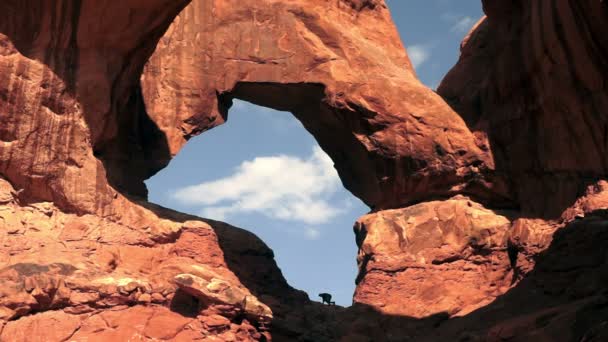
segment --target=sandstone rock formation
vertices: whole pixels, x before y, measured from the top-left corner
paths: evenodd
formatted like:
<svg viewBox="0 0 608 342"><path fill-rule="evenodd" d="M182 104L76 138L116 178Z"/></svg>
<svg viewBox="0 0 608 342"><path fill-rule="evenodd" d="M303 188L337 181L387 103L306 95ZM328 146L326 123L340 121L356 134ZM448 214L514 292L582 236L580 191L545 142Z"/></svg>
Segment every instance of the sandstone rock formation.
<svg viewBox="0 0 608 342"><path fill-rule="evenodd" d="M608 101L606 97L608 4L600 0L483 2L486 15L462 43L462 57L435 93L419 83L382 0L230 0L16 1L0 1L0 286L0 341L204 340L209 341L472 341L527 340L604 341L608 335L608 189L605 163ZM143 181L165 166L190 137L223 123L234 98L292 112L333 159L345 186L374 209L355 224L359 269L353 307L324 307L288 285L273 259L273 252L253 234L220 222L185 215L147 203Z"/></svg>
<svg viewBox="0 0 608 342"><path fill-rule="evenodd" d="M494 168L490 152L476 145L475 139L458 115L436 94L418 81L383 1L350 1L210 0L195 0L181 13L160 42L142 77L142 88L146 110L150 117L167 136L167 148L173 156L190 137L225 122L233 97L261 105L292 112L332 158L346 188L373 208L380 209L398 207L432 197L443 197L459 193L468 193L501 203L508 202L509 195L500 181L488 184L484 176Z"/></svg>
<svg viewBox="0 0 608 342"><path fill-rule="evenodd" d="M356 226L360 248L360 275L355 300L376 308L381 312L418 317L445 312L450 317L465 315L462 319L450 320L441 336L455 336L466 331L478 331L469 339L536 339L579 340L588 332L570 325L574 316L580 315L580 325L593 325L594 315L598 315L601 329L605 334L607 316L605 311L589 309L589 302L606 300L602 288L606 286L606 247L590 247L594 240L605 241L606 175L605 165L607 89L600 75L607 74L605 59L608 45L602 33L607 30L608 9L605 3L596 1L569 2L556 0L541 2L483 2L487 14L463 41L460 60L441 83L438 92L461 115L476 137L478 144L491 150L497 175L506 176L510 193L516 204L506 212L504 227L485 227L481 247L474 247L480 239L470 227L477 226L472 218L472 207L452 206L455 199L425 203L403 209L373 213L361 219ZM597 267L593 275L572 264L586 262ZM489 217L495 220L501 217L495 206ZM452 216L445 221L446 207ZM554 269L567 268L566 275ZM573 249L567 239L580 246ZM399 305L399 298L408 298Z"/></svg>
<svg viewBox="0 0 608 342"><path fill-rule="evenodd" d="M106 176L117 160L105 157L106 153L118 152L124 141L150 142L150 120L130 112L143 67L160 37L187 1L87 1L5 1L0 4L0 79L0 226L1 312L2 329L0 340L19 341L108 340L147 339L192 339L205 336L219 340L259 340L271 315L270 308L258 300L257 295L264 295L246 270L233 264L234 260L260 266L256 275L272 283L265 290L299 302L307 296L289 288L273 261L272 252L253 235L218 222L207 224L128 199L109 184L119 182ZM175 278L181 274L189 274L223 286L219 294L212 285L207 294L190 295ZM119 154L146 167L126 170L144 179L156 165L148 166L145 151L121 150ZM132 136L131 124L137 124L140 135Z"/></svg>
<svg viewBox="0 0 608 342"><path fill-rule="evenodd" d="M64 213L51 203L38 203L22 207L11 195L14 191L7 181L1 180L2 198L9 200L0 207L2 249L0 253L2 287L0 291L0 317L6 324L0 335L1 341L126 340L135 336L151 339L193 340L211 335L222 341L234 336L238 340L259 340L273 317L273 311L240 282L247 282L247 275L230 271L239 268L227 265L234 256L255 255L264 267L257 267L258 276L274 282L268 289L288 287L274 263L271 251L251 234L218 222L212 222L214 229L207 223L187 216L156 208L156 212L164 212L171 220L160 218L147 209L139 208L135 215L142 226L129 226L129 220L116 222L93 215L78 216ZM295 301L303 301L307 297L293 290ZM49 328L54 334L44 333Z"/></svg>
<svg viewBox="0 0 608 342"><path fill-rule="evenodd" d="M510 228L510 219L465 198L458 197L445 201L432 201L401 209L383 211L365 216L358 221L355 227L359 246L359 280L354 301L381 308L384 313L404 315L411 317L424 317L444 311L453 316L466 314L490 302L507 291L515 280L506 250L505 237ZM390 288L390 291L378 291L383 288Z"/></svg>
<svg viewBox="0 0 608 342"><path fill-rule="evenodd" d="M54 2L28 0L24 1L3 1L0 5L0 68L3 72L0 81L0 172L20 190L19 197L24 202L52 201L64 209L81 213L110 214L115 191L107 184L102 155L117 137L136 139L125 135L123 120L136 121L143 119L124 115L144 64L152 52L157 41L180 10L187 4L187 0L174 1L164 0L140 1L83 1L63 0Z"/></svg>
<svg viewBox="0 0 608 342"><path fill-rule="evenodd" d="M491 146L497 170L508 175L512 189L522 210L527 214L555 218L585 192L585 188L608 175L607 155L608 141L608 118L605 114L608 103L608 95L605 77L608 71L605 61L608 51L608 38L602 33L608 31L608 11L606 2L590 0L572 2L555 0L527 3L523 1L502 2L484 1L484 8L488 16L481 21L462 44L460 60L441 83L438 91L463 118L479 139Z"/></svg>

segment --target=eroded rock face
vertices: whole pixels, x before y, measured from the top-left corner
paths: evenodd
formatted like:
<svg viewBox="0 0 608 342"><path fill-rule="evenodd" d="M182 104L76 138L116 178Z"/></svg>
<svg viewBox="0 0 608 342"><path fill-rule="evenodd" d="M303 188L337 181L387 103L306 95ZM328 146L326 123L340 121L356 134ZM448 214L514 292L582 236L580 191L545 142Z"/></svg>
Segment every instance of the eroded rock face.
<svg viewBox="0 0 608 342"><path fill-rule="evenodd" d="M418 81L382 0L233 1L195 0L176 18L188 1L36 1L1 1L0 7L0 341L206 340L211 341L319 341L556 340L603 341L608 334L608 249L608 202L605 167L606 85L600 76L606 74L606 3L602 1L483 2L488 15L464 41L462 58L438 89L458 113ZM376 210L357 221L355 229L360 250L358 285L352 307L322 306L288 285L274 261L272 251L252 234L224 223L184 215L146 203L143 180L165 166L190 137L225 122L233 98L293 112L332 157L345 186Z"/></svg>
<svg viewBox="0 0 608 342"><path fill-rule="evenodd" d="M21 200L28 202L51 201L65 209L82 213L99 213L108 214L113 211L111 202L117 196L108 183L104 166L96 156L100 158L121 140L128 139L137 147L145 138L135 134L131 128L136 122L145 131L145 119L135 113L127 116L123 115L130 105L133 89L138 87L138 80L144 64L153 50L157 41L180 10L187 4L188 0L116 1L82 1L62 0L54 2L28 0L24 1L3 1L0 5L0 128L0 173L19 189ZM130 149L124 159L141 160L144 153ZM140 169L132 168L128 173L137 173Z"/></svg>
<svg viewBox="0 0 608 342"><path fill-rule="evenodd" d="M187 1L51 1L5 1L0 4L0 172L0 320L0 341L30 341L162 339L189 340L206 337L211 340L262 340L271 309L256 298L262 294L272 303L272 290L295 302L306 300L306 295L290 288L273 262L272 252L251 234L218 222L208 224L158 208L146 209L143 202L133 202L120 194L121 174L108 172L128 159L139 166L126 171L143 179L159 166L148 165L146 151L153 149L154 126L139 107L136 95L143 65L153 51L157 41ZM174 279L179 274L202 276L213 272L226 289L240 294L246 299L242 303L206 302L182 292ZM261 291L246 271L242 267L229 264L247 251L260 266L256 270L262 278L273 280L273 285Z"/></svg>
<svg viewBox="0 0 608 342"><path fill-rule="evenodd" d="M355 225L359 246L359 281L354 301L368 305L383 313L410 317L465 316L447 323L449 334L441 328L430 340L460 337L468 340L533 339L575 340L582 338L599 338L607 328L592 327L595 315L607 317L601 308L606 297L601 288L605 285L606 249L590 240L605 240L606 181L605 151L608 146L605 136L607 102L605 82L600 79L607 72L605 62L607 41L604 34L608 9L602 1L484 2L487 18L483 18L463 41L460 60L443 81L438 91L466 121L480 145L490 148L495 159L497 173L507 176L519 207L506 213L506 217L483 208L483 204L464 205L463 199L423 203L402 209L381 211L364 217ZM571 324L578 315L589 330ZM592 264L595 274L587 273L582 264ZM590 247L588 257L574 251ZM484 238L480 239L471 227L479 227ZM563 281L558 268L568 273Z"/></svg>
<svg viewBox="0 0 608 342"><path fill-rule="evenodd" d="M466 314L491 302L509 289L513 277L506 248L505 239L510 227L510 220L499 213L494 212L466 198L457 197L446 201L427 202L403 209L387 210L365 216L356 223L355 230L359 246L358 260L360 271L354 301L380 309L382 313L420 318L445 312L452 316Z"/></svg>
<svg viewBox="0 0 608 342"><path fill-rule="evenodd" d="M515 286L493 303L459 319L446 321L441 327L430 334L424 340L432 341L453 336L480 341L514 340L518 341L539 340L570 341L578 340L601 341L607 336L608 298L606 291L608 280L607 248L603 245L608 237L608 216L600 210L584 218L568 224L551 235L553 241L535 257L535 267Z"/></svg>
<svg viewBox="0 0 608 342"><path fill-rule="evenodd" d="M0 335L2 341L32 341L31 336L41 341L80 340L128 339L140 336L145 339L190 340L206 337L228 340L230 335L238 336L237 340L259 340L266 333L273 317L272 309L258 299L244 284L248 277L230 270L240 269L226 263L227 255L235 252L231 244L246 244L251 252L265 259L264 265L283 280L272 285L276 288L284 287L282 294L291 290L293 301L306 302L308 297L288 287L273 261L272 252L251 234L233 227L213 223L216 229L207 223L166 211L171 220L161 218L151 211L141 208L138 216L143 227L128 226L128 221L116 222L90 215L79 217L61 212L51 202L23 207L12 201L0 207L0 218L17 217L16 223L4 221L1 232L0 271L0 319L6 324ZM226 241L220 242L217 236L227 229L238 238L222 236ZM271 294L261 292L267 302L273 302ZM45 334L44 329L52 329L53 335ZM262 267L257 272L266 273ZM278 309L278 317L284 314Z"/></svg>
<svg viewBox="0 0 608 342"><path fill-rule="evenodd" d="M585 0L576 2L556 0L535 2L515 1L506 2L482 1L488 17L479 23L462 45L460 60L441 83L438 91L464 119L479 138L487 141L493 152L497 170L508 174L518 201L525 212L556 219L583 194L587 186L607 177L608 121L608 86L605 79L608 69L605 61L608 56L608 38L602 33L608 31L608 7L605 1Z"/></svg>
<svg viewBox="0 0 608 342"><path fill-rule="evenodd" d="M459 193L468 193L497 202L508 201L509 193L500 181L490 184L484 178L493 168L491 153L476 145L475 139L463 122L437 95L418 81L383 1L235 1L215 1L195 0L179 16L162 39L142 76L142 90L147 111L151 118L167 136L167 146L172 155L177 153L190 137L223 123L226 119L233 97L269 107L292 112L332 158L346 188L374 209L389 208L430 198Z"/></svg>

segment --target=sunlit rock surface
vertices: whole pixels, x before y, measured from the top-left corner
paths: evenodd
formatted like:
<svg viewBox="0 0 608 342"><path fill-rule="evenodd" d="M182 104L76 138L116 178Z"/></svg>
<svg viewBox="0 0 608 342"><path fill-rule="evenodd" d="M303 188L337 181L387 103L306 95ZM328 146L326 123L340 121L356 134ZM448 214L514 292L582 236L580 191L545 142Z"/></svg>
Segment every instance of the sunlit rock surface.
<svg viewBox="0 0 608 342"><path fill-rule="evenodd" d="M434 196L468 193L501 203L508 202L509 195L502 182L488 183L485 177L493 168L492 156L484 146L479 147L461 118L434 92L421 84L403 47L384 1L359 1L195 0L181 13L160 42L142 77L143 97L149 116L166 135L166 148L173 156L194 135L223 123L226 119L233 97L281 110L292 112L332 158L346 188L371 207L378 209L398 207Z"/></svg>
<svg viewBox="0 0 608 342"><path fill-rule="evenodd" d="M466 198L457 197L446 201L427 202L403 209L387 210L365 216L356 223L355 228L360 250L358 260L360 269L355 301L377 308L385 313L403 315L419 318L445 312L451 315L463 315L489 303L508 290L514 279L505 245L505 238L510 228L510 220Z"/></svg>
<svg viewBox="0 0 608 342"><path fill-rule="evenodd" d="M606 91L608 5L602 0L484 2L486 16L463 41L461 58L435 93L419 83L382 0L146 1L27 1L1 1L0 7L0 341L193 341L454 341L605 341L608 337L608 217ZM323 306L288 285L274 261L273 252L253 234L220 222L180 214L145 202L144 180L165 166L189 138L224 122L234 98L293 112L332 158L345 186L374 209L355 224L359 269L353 307Z"/></svg>

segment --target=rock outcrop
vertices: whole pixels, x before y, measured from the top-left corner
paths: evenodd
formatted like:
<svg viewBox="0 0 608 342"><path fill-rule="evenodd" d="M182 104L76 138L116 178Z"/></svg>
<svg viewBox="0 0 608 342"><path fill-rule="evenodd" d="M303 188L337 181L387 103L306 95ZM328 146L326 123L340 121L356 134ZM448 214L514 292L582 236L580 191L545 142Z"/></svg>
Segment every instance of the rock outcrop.
<svg viewBox="0 0 608 342"><path fill-rule="evenodd" d="M507 291L515 280L506 249L505 238L510 229L510 219L465 198L456 197L445 201L432 201L401 209L383 211L365 216L356 223L355 228L359 246L359 276L354 301L379 308L385 313L420 318L444 312L452 316L461 316L489 303ZM380 291L386 287L391 291Z"/></svg>
<svg viewBox="0 0 608 342"><path fill-rule="evenodd" d="M434 93L418 81L383 0L233 0L7 1L0 2L0 341L204 340L209 341L421 341L454 340L470 341L527 340L602 341L608 338L608 191L606 168L608 89L602 76L608 74L607 5L603 0L482 2L487 15L463 41L461 59ZM235 98L293 113L331 157L346 187L374 209L355 224L359 269L353 307L322 306L288 285L274 261L272 251L253 234L227 224L177 213L145 202L145 180L166 165L190 138L224 122Z"/></svg>
<svg viewBox="0 0 608 342"><path fill-rule="evenodd" d="M607 315L603 308L607 249L593 242L604 241L607 225L603 211L608 209L606 198L606 139L608 92L601 75L607 74L606 63L608 41L600 32L607 32L608 6L600 1L569 2L556 0L540 2L483 2L487 16L480 20L462 43L460 60L441 83L437 91L463 118L474 134L479 145L488 147L494 159L495 173L508 180L508 187L515 206L498 208L483 200L480 204L461 198L423 203L402 209L382 211L363 217L355 227L360 248L359 261L360 272L354 300L387 314L421 318L431 315L464 316L447 322L431 340L459 336L475 340L522 339L577 340L594 337L594 323L605 335ZM575 315L580 315L580 326L574 326ZM585 272L584 262L595 265ZM477 332L466 337L466 330Z"/></svg>
<svg viewBox="0 0 608 342"><path fill-rule="evenodd" d="M149 339L193 340L213 336L220 340L259 340L273 318L272 309L258 299L257 294L269 302L273 302L272 296L253 285L246 273L232 272L240 268L228 263L235 258L250 254L259 259L258 276L274 282L266 290L284 288L291 293L293 302L307 301L306 295L289 288L277 268L270 250L252 234L214 221L204 222L199 219L153 207L156 212L140 207L135 215L141 226L129 226L130 219L114 221L93 215L78 216L64 213L51 203L38 203L22 207L9 195L15 192L7 181L1 180L2 198L9 200L0 207L0 240L3 246L0 253L2 287L0 291L0 318L6 324L0 335L2 341L112 340L127 340L136 336ZM284 300L290 296L278 290ZM248 289L256 289L256 295ZM169 218L158 217L161 213ZM44 333L51 328L52 334Z"/></svg>
<svg viewBox="0 0 608 342"><path fill-rule="evenodd" d="M607 73L608 39L604 33L608 31L608 9L605 1L586 0L573 2L554 0L534 2L516 1L507 2L483 1L487 17L482 19L462 44L460 60L438 87L438 91L463 118L477 137L491 147L497 171L508 175L512 190L521 208L526 214L554 219L575 202L588 186L606 177L608 170L607 150L608 146L608 86L604 80Z"/></svg>
<svg viewBox="0 0 608 342"><path fill-rule="evenodd" d="M27 0L23 1L3 1L0 5L0 78L0 172L20 191L19 198L25 202L54 202L63 209L81 213L96 213L107 215L113 211L112 200L118 195L108 184L103 156L116 139L142 140L148 137L127 135L125 130L133 121L146 130L145 118L125 114L134 90L138 87L141 70L154 49L157 42L177 14L187 4L188 0L116 1L78 1L74 0L46 1ZM140 160L146 153L132 153L133 160ZM132 168L128 173L137 173L139 169Z"/></svg>
<svg viewBox="0 0 608 342"><path fill-rule="evenodd" d="M377 209L395 208L432 197L447 197L460 193L467 193L502 204L509 201L507 190L498 180L490 184L487 180L494 166L489 151L476 145L475 139L462 120L441 98L418 80L383 1L350 1L209 0L195 0L180 15L160 42L142 77L143 98L148 115L167 136L167 148L173 156L190 137L225 122L233 97L261 105L292 112L332 158L345 187L371 207Z"/></svg>
<svg viewBox="0 0 608 342"><path fill-rule="evenodd" d="M259 297L270 303L277 302L270 294L279 294L285 303L307 301L306 295L289 287L274 262L272 252L252 234L219 222L205 222L125 197L121 188L109 184L119 184L124 175L145 179L160 167L147 164L157 136L162 134L149 119L136 110L140 75L157 42L187 1L85 1L5 1L0 4L0 152L0 283L0 341L32 341L160 339L263 340L270 317L281 319L281 309L275 314ZM221 291L211 285L206 295L191 295L175 277L185 274L195 276L212 284L221 284ZM110 171L125 159L140 166L123 170L123 175ZM270 283L265 289L257 285L261 279ZM257 269L248 271L240 262Z"/></svg>

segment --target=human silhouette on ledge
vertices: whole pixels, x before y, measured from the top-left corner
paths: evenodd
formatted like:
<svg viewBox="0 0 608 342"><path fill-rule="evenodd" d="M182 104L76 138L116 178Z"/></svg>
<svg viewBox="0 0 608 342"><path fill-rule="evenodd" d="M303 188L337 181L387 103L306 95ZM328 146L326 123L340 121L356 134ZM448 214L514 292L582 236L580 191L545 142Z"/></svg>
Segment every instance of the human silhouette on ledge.
<svg viewBox="0 0 608 342"><path fill-rule="evenodd" d="M327 303L327 305L335 305L335 302L330 300L332 299L332 295L328 293L321 293L320 292L319 297L321 297L322 301L323 304Z"/></svg>

